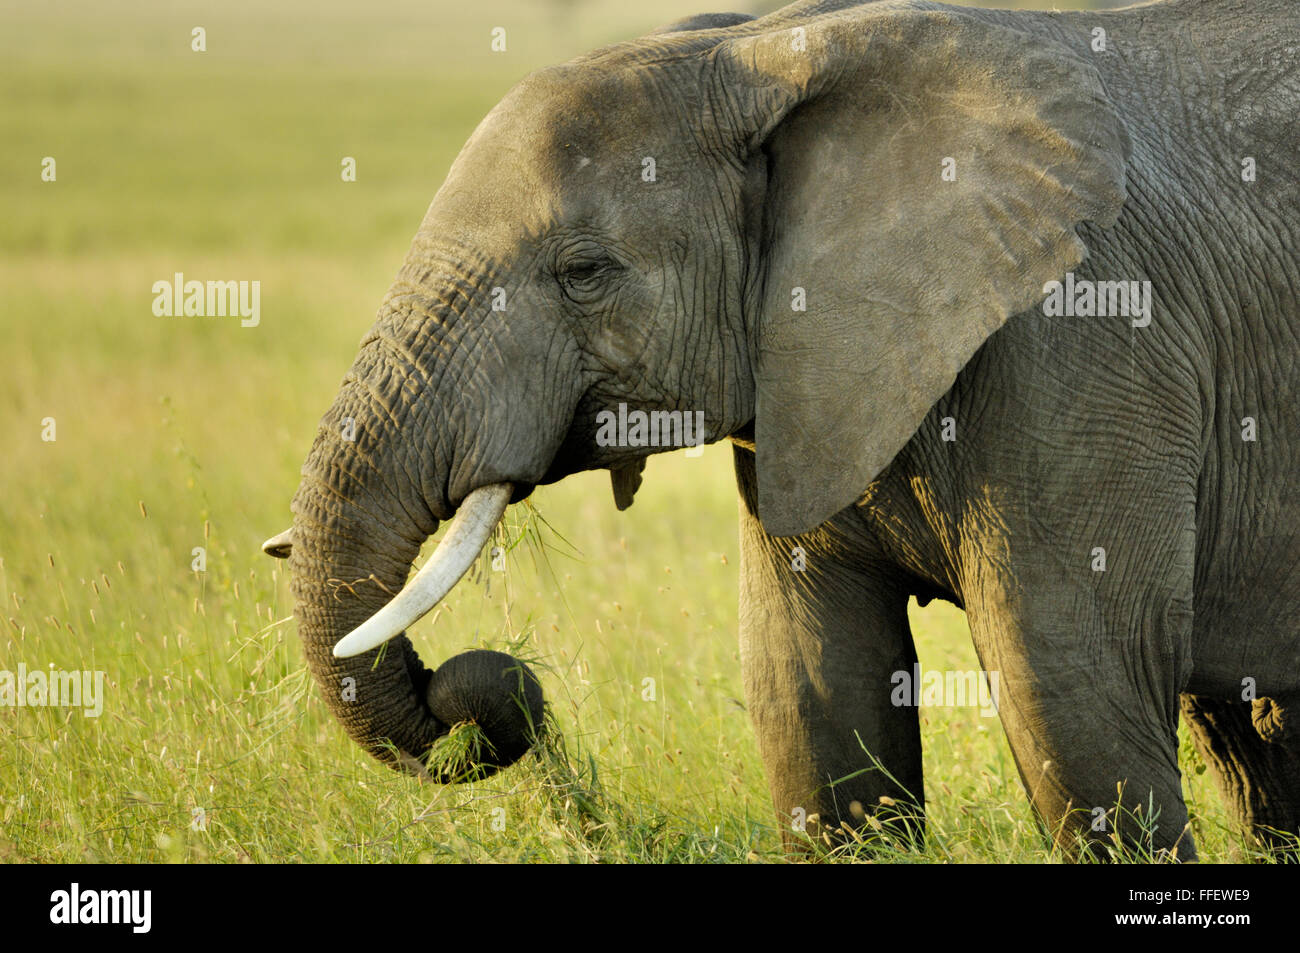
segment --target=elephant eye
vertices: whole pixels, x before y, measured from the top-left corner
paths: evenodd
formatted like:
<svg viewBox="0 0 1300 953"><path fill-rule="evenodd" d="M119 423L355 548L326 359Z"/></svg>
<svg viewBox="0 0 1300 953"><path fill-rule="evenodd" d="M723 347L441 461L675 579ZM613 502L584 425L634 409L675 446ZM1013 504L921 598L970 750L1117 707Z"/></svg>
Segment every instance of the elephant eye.
<svg viewBox="0 0 1300 953"><path fill-rule="evenodd" d="M604 266L598 262L587 262L571 268L565 273L566 280L572 283L582 283L596 278L602 271Z"/></svg>
<svg viewBox="0 0 1300 953"><path fill-rule="evenodd" d="M618 264L608 257L582 257L573 260L562 267L557 276L561 287L567 297L579 303L588 303L599 295L607 282L619 269Z"/></svg>

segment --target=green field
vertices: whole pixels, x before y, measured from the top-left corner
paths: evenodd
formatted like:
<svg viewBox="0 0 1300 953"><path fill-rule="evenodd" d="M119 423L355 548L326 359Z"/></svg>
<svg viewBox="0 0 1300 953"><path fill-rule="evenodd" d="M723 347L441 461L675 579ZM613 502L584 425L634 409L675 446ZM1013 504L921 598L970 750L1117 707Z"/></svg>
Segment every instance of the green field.
<svg viewBox="0 0 1300 953"><path fill-rule="evenodd" d="M538 492L533 501L553 531L511 553L506 572L467 582L411 635L430 664L473 645L507 646L527 639L568 751L528 760L488 781L446 789L423 785L372 762L326 713L306 672L293 624L284 565L260 554L259 541L285 527L302 457L438 183L474 124L524 73L698 10L697 0L644 6L593 2L231 2L178 5L152 0L120 8L88 3L3 4L0 34L0 325L5 355L0 382L0 668L100 669L108 675L102 716L64 708L0 708L0 859L10 861L776 861L782 856L763 771L743 704L737 648L737 526L729 447L652 458L635 507L616 513L605 474L584 474ZM997 721L972 708L922 710L931 834L924 851L858 850L849 858L912 862L1049 861ZM261 324L242 329L237 318L154 317L151 285L178 272L201 279L260 280ZM1254 852L1232 829L1207 778L1185 759L1194 828L1205 860L1244 861ZM978 670L961 612L938 605L913 612L923 666ZM489 51L490 29L507 27L507 53ZM342 157L357 159L357 182L340 181ZM192 27L206 28L207 52L190 50ZM206 572L191 570L194 547L206 548ZM41 181L45 156L56 159L56 181ZM51 417L57 439L41 439Z"/></svg>

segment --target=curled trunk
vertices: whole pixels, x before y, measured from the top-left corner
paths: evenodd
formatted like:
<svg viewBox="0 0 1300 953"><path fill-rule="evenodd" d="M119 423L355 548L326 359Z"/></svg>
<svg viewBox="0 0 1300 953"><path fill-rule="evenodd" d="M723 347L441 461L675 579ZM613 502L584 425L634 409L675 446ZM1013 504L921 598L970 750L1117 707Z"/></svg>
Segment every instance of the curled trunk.
<svg viewBox="0 0 1300 953"><path fill-rule="evenodd" d="M470 485L462 503L447 490L457 435L440 417L439 382L448 377L446 365L420 366L411 356L432 325L449 335L455 316L425 317L399 313L373 331L322 423L294 500L292 530L267 541L268 553L289 556L296 614L308 664L328 707L353 739L382 761L428 777L423 761L431 745L461 721L476 723L489 745L476 767L482 775L523 755L542 719L541 687L526 666L500 653L477 651L457 656L435 674L422 663L404 631L446 594L477 556L511 497L512 485L498 480L476 488L473 474L460 478ZM458 506L461 510L434 556L408 587L407 576L422 544ZM474 352L461 349L456 359L471 360ZM465 379L453 363L452 382ZM436 781L457 780L434 771Z"/></svg>

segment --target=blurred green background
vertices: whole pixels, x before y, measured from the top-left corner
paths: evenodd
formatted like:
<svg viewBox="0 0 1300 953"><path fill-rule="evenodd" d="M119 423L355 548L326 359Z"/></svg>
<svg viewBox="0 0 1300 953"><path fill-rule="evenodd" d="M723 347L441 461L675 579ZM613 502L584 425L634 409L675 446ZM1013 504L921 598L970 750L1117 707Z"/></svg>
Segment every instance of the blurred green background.
<svg viewBox="0 0 1300 953"><path fill-rule="evenodd" d="M0 337L6 356L0 380L0 668L104 669L109 680L104 715L92 720L76 710L0 708L0 859L12 861L765 860L780 857L775 820L743 703L737 654L736 505L728 446L652 458L635 507L616 513L605 473L578 475L533 497L552 531L512 552L507 572L461 584L443 610L412 633L430 663L470 646L528 644L566 737L568 759L524 763L485 783L429 788L371 762L326 714L302 665L282 566L259 553L259 541L286 526L301 460L438 184L475 123L525 73L699 11L698 0L641 5L606 2L145 2L0 4ZM970 708L923 711L931 842L903 861L1047 860L997 722ZM242 329L237 318L155 318L151 285L180 271L193 278L261 281L261 325ZM913 613L924 667L978 669L961 612L936 605ZM1192 764L1189 794L1204 855L1240 859L1242 847ZM508 51L492 53L490 31L505 26ZM340 180L342 157L356 158L357 182ZM206 29L206 52L191 51L192 28ZM196 546L208 550L206 572L190 570ZM45 156L56 160L57 181L40 178ZM57 440L41 440L44 418L55 418Z"/></svg>

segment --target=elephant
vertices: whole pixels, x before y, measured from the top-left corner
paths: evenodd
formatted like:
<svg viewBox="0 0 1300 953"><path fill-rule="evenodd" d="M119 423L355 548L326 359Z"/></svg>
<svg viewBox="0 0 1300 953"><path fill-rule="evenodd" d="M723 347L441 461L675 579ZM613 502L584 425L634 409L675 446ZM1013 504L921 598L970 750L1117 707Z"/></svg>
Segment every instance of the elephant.
<svg viewBox="0 0 1300 953"><path fill-rule="evenodd" d="M632 505L648 455L679 445L678 420L696 419L703 442L731 441L739 502L740 657L745 696L782 832L790 849L870 823L905 798L915 809L905 823L925 833L919 709L898 701L895 676L917 665L907 605L943 599L965 611L981 668L998 676L997 708L1025 790L1049 843L1082 860L1118 840L1182 862L1197 859L1178 767L1180 717L1248 836L1282 846L1300 829L1300 720L1288 716L1300 691L1300 273L1294 249L1300 220L1295 154L1300 86L1300 13L1287 1L1176 0L1105 12L996 11L912 0L809 0L760 18L708 14L528 75L485 117L449 169L308 453L289 531L266 546L288 560L304 656L334 716L378 759L411 772L449 725L426 701L430 676L404 632L457 583L510 503L580 470L608 469L617 507ZM414 578L406 580L421 544L449 519L447 538Z"/></svg>

